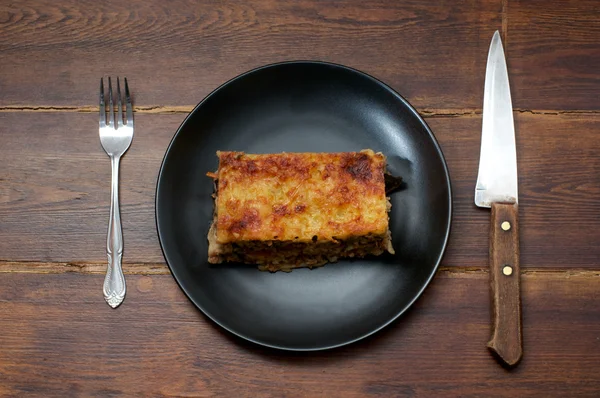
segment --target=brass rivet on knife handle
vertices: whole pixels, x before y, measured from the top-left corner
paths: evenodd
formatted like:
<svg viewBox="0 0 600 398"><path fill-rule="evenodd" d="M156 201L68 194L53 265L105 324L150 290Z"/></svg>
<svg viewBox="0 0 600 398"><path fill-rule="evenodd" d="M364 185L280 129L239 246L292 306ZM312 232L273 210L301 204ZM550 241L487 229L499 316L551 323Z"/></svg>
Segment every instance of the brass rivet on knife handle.
<svg viewBox="0 0 600 398"><path fill-rule="evenodd" d="M520 282L518 219L518 205L509 203L492 203L491 209L490 254L490 277L492 301L492 336L488 344L489 349L499 357L507 366L514 366L522 359L522 339ZM504 222L510 223L510 228L506 231Z"/></svg>

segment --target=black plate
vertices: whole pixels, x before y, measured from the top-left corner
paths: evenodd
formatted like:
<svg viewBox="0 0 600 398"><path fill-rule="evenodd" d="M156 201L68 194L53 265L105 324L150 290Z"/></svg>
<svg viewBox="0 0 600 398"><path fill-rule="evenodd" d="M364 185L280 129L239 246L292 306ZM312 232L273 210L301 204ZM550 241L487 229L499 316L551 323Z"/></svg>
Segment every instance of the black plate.
<svg viewBox="0 0 600 398"><path fill-rule="evenodd" d="M361 72L338 65L316 62L288 62L263 67L250 71L224 84L203 100L182 123L168 148L159 173L156 196L156 215L158 234L164 255L174 277L189 299L212 320L230 332L259 344L288 350L315 350L332 348L356 341L381 329L402 314L421 294L434 275L444 252L450 229L452 204L449 174L441 151L430 129L408 102L383 83ZM390 227L396 254L331 264L313 270L299 269L289 273L260 272L255 267L234 264L213 266L207 263L207 235L213 212L213 181L204 174L217 169L216 150L235 150L250 153L358 151L365 148L383 152L388 157L388 171L405 179L405 189L393 194Z"/></svg>

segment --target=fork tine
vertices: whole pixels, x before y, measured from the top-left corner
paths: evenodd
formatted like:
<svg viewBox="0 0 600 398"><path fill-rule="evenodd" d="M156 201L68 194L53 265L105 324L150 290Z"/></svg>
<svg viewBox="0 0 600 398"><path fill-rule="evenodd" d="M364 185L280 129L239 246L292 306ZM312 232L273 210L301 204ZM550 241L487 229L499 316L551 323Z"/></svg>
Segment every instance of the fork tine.
<svg viewBox="0 0 600 398"><path fill-rule="evenodd" d="M119 77L117 75L117 123L118 127L123 127L123 117L122 106L121 97L122 97L121 93Z"/></svg>
<svg viewBox="0 0 600 398"><path fill-rule="evenodd" d="M126 100L126 108L127 126L134 128L133 127L133 120L132 103L130 94L126 77L124 77L125 90Z"/></svg>
<svg viewBox="0 0 600 398"><path fill-rule="evenodd" d="M109 127L115 128L114 119L114 107L113 100L112 85L110 76L108 77L109 95Z"/></svg>
<svg viewBox="0 0 600 398"><path fill-rule="evenodd" d="M106 126L106 115L105 110L104 93L103 78L101 78L100 81L99 102L100 102L99 107L99 123L101 128Z"/></svg>

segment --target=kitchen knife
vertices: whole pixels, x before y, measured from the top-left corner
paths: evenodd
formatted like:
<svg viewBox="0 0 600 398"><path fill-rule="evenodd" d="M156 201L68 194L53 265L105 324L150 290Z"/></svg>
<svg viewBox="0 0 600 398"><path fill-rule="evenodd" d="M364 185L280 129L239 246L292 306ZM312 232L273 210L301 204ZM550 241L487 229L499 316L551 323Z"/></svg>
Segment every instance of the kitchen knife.
<svg viewBox="0 0 600 398"><path fill-rule="evenodd" d="M491 219L489 243L489 269L491 289L492 319L492 335L487 347L494 353L508 366L515 366L522 359L522 341L519 248L517 165L514 126L510 91L507 68L500 35L497 30L492 39L488 55L485 80L481 147L479 169L475 193L475 204L480 207L491 208Z"/></svg>

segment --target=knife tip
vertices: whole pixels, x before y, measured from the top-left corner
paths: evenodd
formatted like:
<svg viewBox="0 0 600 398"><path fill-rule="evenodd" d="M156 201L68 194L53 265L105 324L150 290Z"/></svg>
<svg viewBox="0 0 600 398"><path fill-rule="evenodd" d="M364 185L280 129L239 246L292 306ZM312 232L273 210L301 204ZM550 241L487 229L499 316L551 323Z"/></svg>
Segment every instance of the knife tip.
<svg viewBox="0 0 600 398"><path fill-rule="evenodd" d="M497 41L501 43L502 43L502 41L501 34L499 30L496 30L493 35L492 42L493 43Z"/></svg>

